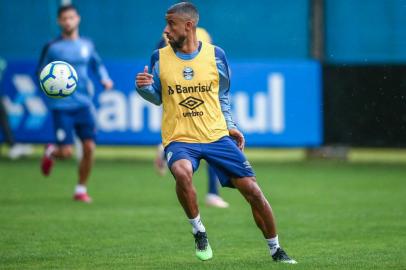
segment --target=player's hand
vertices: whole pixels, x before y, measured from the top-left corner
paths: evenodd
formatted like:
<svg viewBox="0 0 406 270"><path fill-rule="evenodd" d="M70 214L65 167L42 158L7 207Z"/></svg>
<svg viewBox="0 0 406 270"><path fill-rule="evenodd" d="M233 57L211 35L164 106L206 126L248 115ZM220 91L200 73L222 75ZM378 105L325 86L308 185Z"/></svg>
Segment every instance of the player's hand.
<svg viewBox="0 0 406 270"><path fill-rule="evenodd" d="M113 88L114 84L112 80L102 80L101 83L103 86L105 90L109 90Z"/></svg>
<svg viewBox="0 0 406 270"><path fill-rule="evenodd" d="M136 86L139 87L148 86L153 84L154 83L153 79L153 75L148 73L148 66L145 66L144 68L144 72L140 73L137 74L136 79Z"/></svg>
<svg viewBox="0 0 406 270"><path fill-rule="evenodd" d="M237 141L237 145L240 150L243 151L245 146L245 139L242 133L237 129L230 129L229 132L230 136L234 138Z"/></svg>

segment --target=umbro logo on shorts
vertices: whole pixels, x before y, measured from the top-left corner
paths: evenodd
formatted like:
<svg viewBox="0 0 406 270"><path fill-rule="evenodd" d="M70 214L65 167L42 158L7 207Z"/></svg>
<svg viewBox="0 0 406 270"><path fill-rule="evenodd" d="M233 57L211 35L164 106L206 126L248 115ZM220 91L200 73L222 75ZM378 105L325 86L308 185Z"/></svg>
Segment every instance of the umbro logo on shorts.
<svg viewBox="0 0 406 270"><path fill-rule="evenodd" d="M249 161L246 161L243 163L244 167L248 169L248 168L252 168L252 167Z"/></svg>
<svg viewBox="0 0 406 270"><path fill-rule="evenodd" d="M169 162L173 154L173 152L168 152L167 157L167 162Z"/></svg>

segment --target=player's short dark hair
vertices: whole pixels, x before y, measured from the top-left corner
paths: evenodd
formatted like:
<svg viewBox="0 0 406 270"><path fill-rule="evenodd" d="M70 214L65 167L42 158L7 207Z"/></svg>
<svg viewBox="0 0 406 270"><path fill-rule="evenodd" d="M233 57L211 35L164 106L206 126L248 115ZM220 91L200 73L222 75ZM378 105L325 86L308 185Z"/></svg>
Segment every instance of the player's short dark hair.
<svg viewBox="0 0 406 270"><path fill-rule="evenodd" d="M171 6L167 11L166 13L169 14L185 14L187 15L196 22L196 26L199 20L199 13L197 9L192 3L188 2L181 2Z"/></svg>
<svg viewBox="0 0 406 270"><path fill-rule="evenodd" d="M79 14L78 10L74 5L70 4L66 5L63 5L58 8L57 14L58 18L65 12L70 10L74 10L75 12Z"/></svg>

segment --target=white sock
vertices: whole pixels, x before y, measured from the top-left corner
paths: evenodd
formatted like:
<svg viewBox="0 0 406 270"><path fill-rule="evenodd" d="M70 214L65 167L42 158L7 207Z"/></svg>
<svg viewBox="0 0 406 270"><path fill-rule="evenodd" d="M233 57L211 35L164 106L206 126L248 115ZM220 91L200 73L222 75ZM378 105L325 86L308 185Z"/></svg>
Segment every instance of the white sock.
<svg viewBox="0 0 406 270"><path fill-rule="evenodd" d="M278 236L277 234L274 238L266 239L266 240L268 244L268 246L270 250L271 255L273 255L277 250L280 246L279 245Z"/></svg>
<svg viewBox="0 0 406 270"><path fill-rule="evenodd" d="M75 194L83 194L87 193L87 187L84 185L82 185L78 184L77 186L76 184L75 190Z"/></svg>
<svg viewBox="0 0 406 270"><path fill-rule="evenodd" d="M198 216L192 219L189 219L190 224L193 226L193 234L196 234L199 230L200 232L204 232L206 231L204 226L200 218L200 214L198 214Z"/></svg>
<svg viewBox="0 0 406 270"><path fill-rule="evenodd" d="M50 145L46 148L45 155L46 157L51 158L52 158L52 155L53 153L56 149L55 145Z"/></svg>

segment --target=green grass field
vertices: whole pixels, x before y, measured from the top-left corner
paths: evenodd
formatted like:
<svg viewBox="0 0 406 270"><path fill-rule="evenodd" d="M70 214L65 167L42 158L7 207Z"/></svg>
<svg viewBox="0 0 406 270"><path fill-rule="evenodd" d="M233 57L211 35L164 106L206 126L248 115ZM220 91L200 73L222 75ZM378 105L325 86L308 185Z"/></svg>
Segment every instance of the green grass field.
<svg viewBox="0 0 406 270"><path fill-rule="evenodd" d="M0 158L0 269L406 269L406 160L404 155L399 153L387 154L388 163L375 157L371 162L361 150L351 162L327 161L303 161L301 152L287 151L271 152L258 150L249 153L259 181L265 194L269 198L277 217L280 241L289 254L300 263L294 266L273 263L269 255L265 241L254 224L248 206L236 190L222 189L222 195L232 206L228 209L216 209L204 207L203 203L207 182L204 168L197 173L195 179L201 205L201 212L214 253L213 261L201 262L194 257L193 240L190 227L177 201L171 176L159 177L154 172L150 161L154 151L150 149L133 150L106 148L99 151L89 189L95 201L90 206L70 201L76 177L76 161L58 162L51 177L45 178L40 175L38 166L39 156L14 162Z"/></svg>

